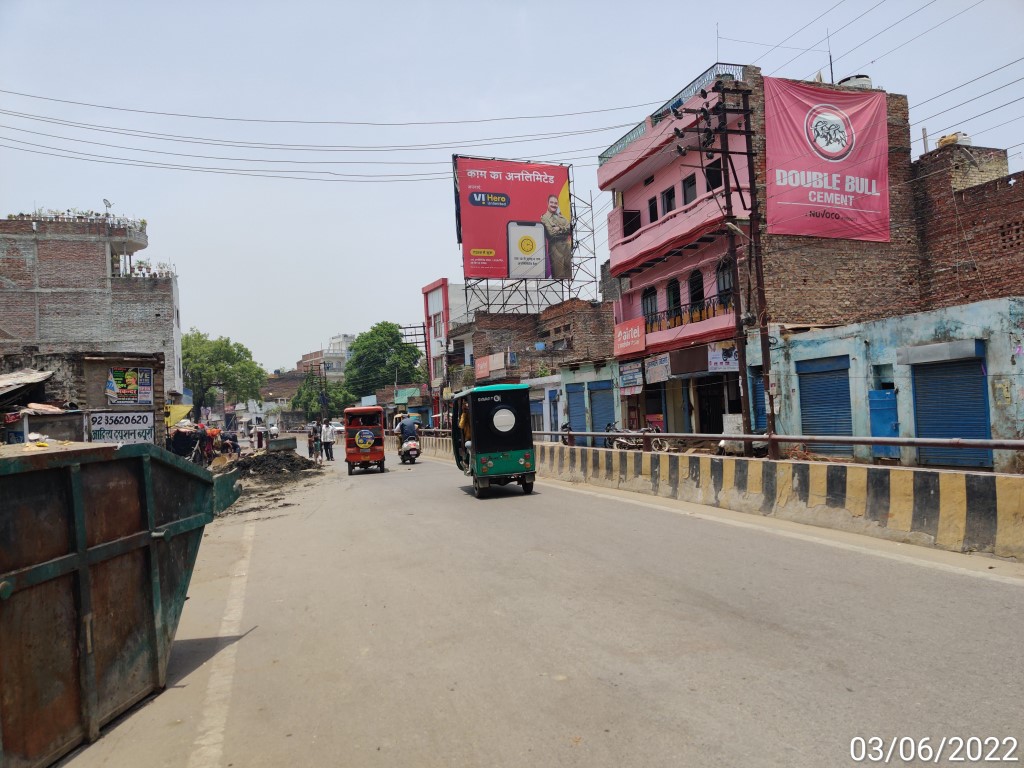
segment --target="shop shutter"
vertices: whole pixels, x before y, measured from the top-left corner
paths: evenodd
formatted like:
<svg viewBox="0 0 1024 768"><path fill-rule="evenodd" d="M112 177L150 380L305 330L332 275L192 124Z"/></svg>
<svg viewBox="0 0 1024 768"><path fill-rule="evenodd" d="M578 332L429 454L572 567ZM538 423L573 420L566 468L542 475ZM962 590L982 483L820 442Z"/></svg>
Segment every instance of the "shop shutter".
<svg viewBox="0 0 1024 768"><path fill-rule="evenodd" d="M987 387L983 359L974 358L947 362L912 366L916 436L923 438L991 439L990 420ZM919 463L925 465L989 468L994 467L992 450L977 449L921 447L917 450Z"/></svg>
<svg viewBox="0 0 1024 768"><path fill-rule="evenodd" d="M566 387L570 430L574 432L582 432L587 431L586 414L586 404L584 388L584 384L567 384ZM582 438L576 441L576 445L585 445L589 444Z"/></svg>
<svg viewBox="0 0 1024 768"><path fill-rule="evenodd" d="M611 381L598 381L589 384L592 432L604 431L608 424L615 422L614 395ZM608 447L605 440L600 438L594 441L597 447Z"/></svg>
<svg viewBox="0 0 1024 768"><path fill-rule="evenodd" d="M806 435L819 435L852 436L852 413L848 370L849 364L847 356L811 361L797 362L797 371L799 380L802 433ZM852 445L826 444L808 444L808 450L815 453L844 456L851 456L853 452Z"/></svg>

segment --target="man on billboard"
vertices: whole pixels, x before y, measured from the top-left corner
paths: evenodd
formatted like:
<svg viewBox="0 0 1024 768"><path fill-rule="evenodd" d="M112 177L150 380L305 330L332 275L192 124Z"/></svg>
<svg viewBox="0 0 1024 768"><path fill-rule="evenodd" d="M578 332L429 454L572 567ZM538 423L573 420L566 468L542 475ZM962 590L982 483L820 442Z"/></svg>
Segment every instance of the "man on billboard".
<svg viewBox="0 0 1024 768"><path fill-rule="evenodd" d="M572 250L570 222L563 216L560 210L558 196L552 193L547 200L547 211L540 217L546 231L551 268L550 277L556 279L571 280L571 254Z"/></svg>

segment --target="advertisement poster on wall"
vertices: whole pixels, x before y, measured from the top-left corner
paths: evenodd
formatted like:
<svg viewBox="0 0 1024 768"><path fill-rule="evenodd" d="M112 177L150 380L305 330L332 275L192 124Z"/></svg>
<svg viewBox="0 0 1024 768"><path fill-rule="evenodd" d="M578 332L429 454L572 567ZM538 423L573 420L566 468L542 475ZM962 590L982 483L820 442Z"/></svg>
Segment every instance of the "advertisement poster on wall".
<svg viewBox="0 0 1024 768"><path fill-rule="evenodd" d="M153 368L125 367L113 367L108 369L108 377L105 387L106 400L110 404L153 404Z"/></svg>
<svg viewBox="0 0 1024 768"><path fill-rule="evenodd" d="M764 78L767 181L767 224L769 233L886 242L890 241L886 94L872 91L836 91L769 77Z"/></svg>
<svg viewBox="0 0 1024 768"><path fill-rule="evenodd" d="M713 342L709 343L707 348L708 356L708 366L707 370L710 372L738 372L739 368L735 342L729 341L727 342Z"/></svg>
<svg viewBox="0 0 1024 768"><path fill-rule="evenodd" d="M464 277L470 279L571 279L572 240L569 166L457 156L453 157L455 185L457 238L462 247Z"/></svg>

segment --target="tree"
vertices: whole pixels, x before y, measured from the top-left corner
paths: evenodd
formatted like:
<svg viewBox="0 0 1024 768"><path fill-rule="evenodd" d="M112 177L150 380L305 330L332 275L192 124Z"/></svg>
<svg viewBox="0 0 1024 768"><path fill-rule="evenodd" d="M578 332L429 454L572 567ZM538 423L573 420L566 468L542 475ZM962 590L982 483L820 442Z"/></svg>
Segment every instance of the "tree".
<svg viewBox="0 0 1024 768"><path fill-rule="evenodd" d="M425 380L418 364L422 353L415 345L402 342L401 329L397 324L389 322L379 322L368 331L358 335L350 347L350 356L346 364L345 387L357 397L373 394L379 388L398 383L421 383Z"/></svg>
<svg viewBox="0 0 1024 768"><path fill-rule="evenodd" d="M345 408L355 403L357 398L347 390L342 382L328 382L326 391L328 404L324 415L320 395L321 391L319 377L314 373L310 373L306 378L291 402L292 410L302 410L307 418L317 418L325 415L329 417L340 415Z"/></svg>
<svg viewBox="0 0 1024 768"><path fill-rule="evenodd" d="M251 351L241 343L233 342L227 337L212 338L192 327L182 338L182 353L183 375L185 386L191 389L195 413L199 414L202 407L214 398L214 388L224 389L227 403L260 399L260 388L266 383L267 375L261 366L253 360Z"/></svg>

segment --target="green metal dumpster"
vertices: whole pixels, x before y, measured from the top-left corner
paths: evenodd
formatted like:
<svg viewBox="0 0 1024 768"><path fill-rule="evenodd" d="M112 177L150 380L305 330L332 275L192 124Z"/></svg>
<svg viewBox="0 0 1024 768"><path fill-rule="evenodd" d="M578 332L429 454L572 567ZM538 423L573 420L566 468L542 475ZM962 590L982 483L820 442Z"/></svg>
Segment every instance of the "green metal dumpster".
<svg viewBox="0 0 1024 768"><path fill-rule="evenodd" d="M0 446L0 767L47 766L84 741L96 740L101 727L148 695L164 688L170 647L177 628L205 525L238 497L237 473L216 476L152 444L123 446L76 443L46 448Z"/></svg>

